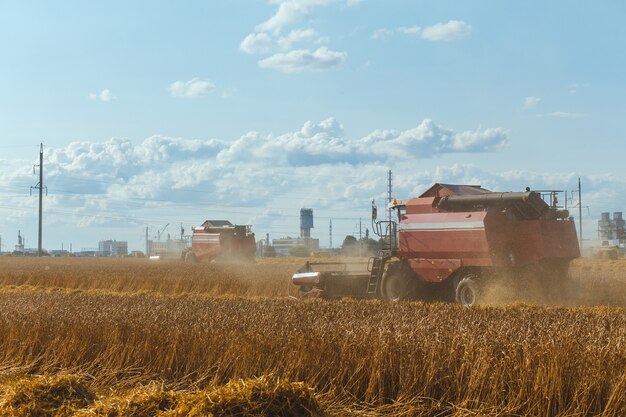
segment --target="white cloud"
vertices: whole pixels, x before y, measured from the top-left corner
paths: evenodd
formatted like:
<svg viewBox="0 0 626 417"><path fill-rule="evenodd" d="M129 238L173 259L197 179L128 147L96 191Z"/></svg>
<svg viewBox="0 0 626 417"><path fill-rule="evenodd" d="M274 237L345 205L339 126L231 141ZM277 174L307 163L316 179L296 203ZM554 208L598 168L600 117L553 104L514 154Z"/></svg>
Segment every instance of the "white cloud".
<svg viewBox="0 0 626 417"><path fill-rule="evenodd" d="M115 99L115 98L109 89L104 89L99 93L90 93L89 95L89 99L92 100L97 100L103 102L109 102Z"/></svg>
<svg viewBox="0 0 626 417"><path fill-rule="evenodd" d="M558 111L553 111L555 112L550 112L537 115L541 117L562 118L581 118L585 116L585 114L581 113L570 112Z"/></svg>
<svg viewBox="0 0 626 417"><path fill-rule="evenodd" d="M393 31L392 30L383 28L384 29L379 29L374 32L371 36L371 38L377 40L384 39L388 38L393 35Z"/></svg>
<svg viewBox="0 0 626 417"><path fill-rule="evenodd" d="M466 37L471 33L472 27L463 21L451 20L446 23L440 23L424 28L422 32L422 38L433 41L448 41L462 39Z"/></svg>
<svg viewBox="0 0 626 417"><path fill-rule="evenodd" d="M297 28L292 30L286 35L280 36L283 28L301 23L306 20L315 8L336 5L352 6L361 2L361 0L270 0L269 2L278 6L274 15L255 27L256 32L246 36L239 45L239 49L243 52L251 54L274 54L258 61L259 67L290 73L296 73L308 71L321 71L333 68L345 61L347 53L343 52L333 51L325 47L312 48L311 46L329 41L312 28ZM292 50L295 45L303 43L308 44Z"/></svg>
<svg viewBox="0 0 626 417"><path fill-rule="evenodd" d="M314 29L297 29L289 32L288 35L276 38L266 33L256 33L250 34L240 43L240 51L251 54L256 53L268 53L277 50L289 50L294 44L299 43L306 42L318 44L326 40L318 34Z"/></svg>
<svg viewBox="0 0 626 417"><path fill-rule="evenodd" d="M405 35L418 35L422 33L423 29L420 26L415 25L411 26L403 26L397 27L393 30L385 28L379 29L372 34L371 38L376 40L385 39L391 37L395 32L404 34Z"/></svg>
<svg viewBox="0 0 626 417"><path fill-rule="evenodd" d="M360 164L375 161L400 163L447 153L470 152L493 152L506 144L508 137L507 132L500 128L479 129L456 132L426 118L414 128L401 131L389 130L376 130L361 138L346 138L344 127L338 120L332 117L319 122L306 121L300 129L279 135L262 135L256 132L247 132L234 141L212 139L206 140L175 138L156 135L150 136L137 145L127 139L115 138L100 142L79 141L70 143L67 147L47 149L46 158L48 175L52 178L115 178L125 184L149 171L153 171L181 183L197 184L203 181L215 181L210 176L200 178L196 170L187 167L198 167L206 163L226 173L253 164L269 168L283 167L287 168L338 163ZM27 168L17 175L30 175ZM91 185L86 184L84 190L90 189ZM80 187L80 181L73 185Z"/></svg>
<svg viewBox="0 0 626 417"><path fill-rule="evenodd" d="M418 26L413 26L409 27L399 27L395 30L401 33L409 35L413 35L418 34L422 32L422 28Z"/></svg>
<svg viewBox="0 0 626 417"><path fill-rule="evenodd" d="M276 13L271 18L260 24L255 28L260 31L279 31L283 26L290 25L301 22L304 18L308 16L311 11L312 6L309 6L296 1L287 1L280 4Z"/></svg>
<svg viewBox="0 0 626 417"><path fill-rule="evenodd" d="M333 117L318 123L306 122L301 130L277 136L264 137L256 133L248 133L220 152L217 157L219 161L225 164L246 161L250 163L264 163L294 167L342 163L356 164L391 161L398 163L416 158L428 158L439 154L466 152L491 152L499 149L507 143L508 135L505 130L498 128L479 129L472 131L457 132L439 125L428 119L423 120L417 127L403 131L379 130L374 131L364 137L355 139L346 138L343 126Z"/></svg>
<svg viewBox="0 0 626 417"><path fill-rule="evenodd" d="M497 150L503 147L507 141L507 133L505 130L498 128L488 128L484 130L467 131L459 133L454 136L454 143L453 148L455 151L470 152L488 152Z"/></svg>
<svg viewBox="0 0 626 417"><path fill-rule="evenodd" d="M331 117L320 122L307 122L298 130L275 136L250 132L233 141L212 139L204 140L151 136L137 145L126 139L115 138L100 142L74 142L63 148L49 149L46 154L48 184L51 194L69 192L73 199L59 199L58 204L75 211L83 227L129 221L134 224L141 215L137 210L161 210L165 203L198 206L209 203L213 206L232 204L247 205L267 204L266 200L284 194L285 190L299 190L303 185L312 186L318 195L328 195L329 189L338 196L369 199L376 189L376 182L369 178L372 172L380 171L382 179L388 166L412 166L417 158L426 158L439 154L465 152L488 152L496 150L506 142L507 133L497 127L456 133L429 120L422 121L417 127L403 131L375 131L362 138L347 138L342 123ZM20 184L32 176L25 164L23 170L13 170L11 176L0 175L0 180L9 185ZM112 210L118 201L124 201L124 207L111 219L108 215L92 217L88 214ZM347 178L361 178L362 184L345 181L339 172ZM318 183L310 183L313 177L327 178ZM191 200L188 189L203 191L193 193ZM67 220L61 216L54 221L61 222ZM197 217L197 209L193 209L191 214ZM258 176L259 171L269 175ZM128 214L131 205L133 216Z"/></svg>
<svg viewBox="0 0 626 417"><path fill-rule="evenodd" d="M343 4L350 6L358 4L362 0L274 0L270 3L278 4L278 9L274 15L267 20L256 26L256 30L264 32L279 32L283 27L299 23L306 19L316 7L321 7L333 4Z"/></svg>
<svg viewBox="0 0 626 417"><path fill-rule="evenodd" d="M256 232L271 232L273 238L289 232L291 219L297 234L297 214L300 207L313 206L317 216L327 216L361 208L366 212L371 196L384 195L386 172L393 165L397 196L408 196L427 187L436 178L452 181L494 179L490 175L475 168L461 167L434 172L415 169L416 160L445 154L495 151L507 142L507 132L499 128L477 129L457 132L427 119L406 130L376 130L365 136L350 137L337 119L331 117L321 121L308 121L299 128L277 135L247 132L237 139L188 139L155 135L136 143L128 139L116 138L100 141L77 141L61 148L45 148L46 180L49 192L46 202L46 240L54 236L73 236L75 248L95 246L100 238L128 239L134 250L140 248L140 238L146 225L184 222L186 228L209 217L228 217L231 221L242 223L255 219ZM7 161L0 173L2 203L0 221L0 228L26 230L36 212L36 200L23 191L16 197L8 197L3 190L27 190L33 180L32 161ZM257 213L280 211L280 216L257 218ZM340 234L341 221L337 219L334 225ZM81 234L86 242L77 244Z"/></svg>
<svg viewBox="0 0 626 417"><path fill-rule="evenodd" d="M283 50L289 50L293 44L303 42L320 43L325 40L313 29L305 29L303 30L292 30L287 36L279 38L277 41L278 46Z"/></svg>
<svg viewBox="0 0 626 417"><path fill-rule="evenodd" d="M291 73L323 71L337 67L345 61L347 54L346 52L339 52L330 50L326 47L321 47L314 51L307 49L293 50L286 53L278 53L259 61L259 67L267 69L273 69L287 73Z"/></svg>
<svg viewBox="0 0 626 417"><path fill-rule="evenodd" d="M195 98L200 97L206 95L212 91L215 87L215 85L208 81L197 79L199 78L194 78L188 81L176 81L171 84L168 89L172 95L176 97L191 98Z"/></svg>
<svg viewBox="0 0 626 417"><path fill-rule="evenodd" d="M392 36L395 32L411 36L419 36L423 39L434 41L447 41L463 39L471 33L472 27L463 21L451 20L446 23L438 23L434 25L423 28L417 25L396 27L395 31L385 28L379 29L372 34L371 38L377 40L384 39Z"/></svg>
<svg viewBox="0 0 626 417"><path fill-rule="evenodd" d="M406 158L408 155L425 158L440 154L462 152L488 152L496 150L506 145L508 135L505 130L498 128L489 128L484 130L466 131L457 133L452 130L436 124L430 119L425 119L417 127L400 132L392 131L375 131L361 140L361 152L365 153L371 148L377 154L392 158Z"/></svg>
<svg viewBox="0 0 626 417"><path fill-rule="evenodd" d="M225 217L238 224L253 221L258 237L271 232L271 239L298 232L298 211L300 207L314 207L317 224L327 224L332 216L336 242L352 230L355 221L347 219L344 230L339 218L367 216L369 202L374 195L381 202L385 195L387 170L392 167L394 175L394 195L403 198L418 195L435 182L480 184L493 191L516 191L528 186L534 189L574 189L579 174L570 172L537 172L522 170L492 171L470 164L437 165L437 159L423 160L438 155L496 151L507 144L508 134L503 128L491 127L456 131L426 118L407 130L375 130L364 136L350 137L340 122L333 117L320 121L308 121L299 128L277 135L249 132L236 139L192 139L152 136L138 143L118 138L101 141L79 141L60 148L45 148L48 194L46 198L46 229L44 245L52 250L71 235L75 249L97 246L98 239L110 238L128 241L132 249L142 249L141 241L146 226L184 223L186 229L212 216ZM21 230L31 244L36 241L36 197L29 197L27 189L33 182L32 161L3 160L0 174L2 206L0 210L0 230ZM622 176L583 176L585 206L591 206L592 216L585 219L587 230L593 235L600 211L617 211L626 204L626 179ZM316 230L324 245L326 235L320 228ZM3 234L6 247L13 243Z"/></svg>
<svg viewBox="0 0 626 417"><path fill-rule="evenodd" d="M271 51L275 48L276 44L275 40L273 40L271 36L266 33L253 33L248 35L247 35L241 43L239 49L244 52L249 54L258 53L266 53Z"/></svg>
<svg viewBox="0 0 626 417"><path fill-rule="evenodd" d="M541 98L529 96L524 99L524 108L526 109L530 109L534 107L539 104L542 100Z"/></svg>

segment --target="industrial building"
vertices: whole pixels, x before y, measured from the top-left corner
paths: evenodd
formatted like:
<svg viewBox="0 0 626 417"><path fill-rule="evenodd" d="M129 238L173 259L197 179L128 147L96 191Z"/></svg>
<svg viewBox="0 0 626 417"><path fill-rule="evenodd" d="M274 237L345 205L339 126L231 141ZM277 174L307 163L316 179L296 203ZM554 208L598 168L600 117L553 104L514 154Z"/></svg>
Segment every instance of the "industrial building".
<svg viewBox="0 0 626 417"><path fill-rule="evenodd" d="M587 239L581 242L583 256L597 256L608 250L614 251L620 256L626 255L626 240L625 221L621 212L614 212L612 217L610 212L602 212L597 224L597 232L598 236L596 240Z"/></svg>
<svg viewBox="0 0 626 417"><path fill-rule="evenodd" d="M275 249L276 255L281 256L290 256L290 249L296 247L306 247L310 252L314 252L319 250L319 239L309 238L305 239L297 237L294 238L290 237L283 237L285 238L272 239L272 245Z"/></svg>
<svg viewBox="0 0 626 417"><path fill-rule="evenodd" d="M272 246L274 247L276 255L281 256L290 256L290 250L295 247L306 247L311 252L319 251L319 239L311 238L311 229L314 228L313 209L309 208L302 208L300 211L300 236L295 238L289 237L285 237L277 239L272 239Z"/></svg>
<svg viewBox="0 0 626 417"><path fill-rule="evenodd" d="M124 256L128 255L128 246L127 241L105 240L99 242L98 247L98 256L113 257Z"/></svg>
<svg viewBox="0 0 626 417"><path fill-rule="evenodd" d="M181 257L181 255L185 249L191 246L189 236L185 236L180 239L170 239L168 234L168 238L165 242L149 240L147 242L147 256L157 256L163 259L177 259Z"/></svg>
<svg viewBox="0 0 626 417"><path fill-rule="evenodd" d="M623 219L622 212L614 212L611 220L609 212L603 212L598 223L598 238L600 241L613 242L617 241L618 243L622 244L626 241L625 226L625 220Z"/></svg>
<svg viewBox="0 0 626 417"><path fill-rule="evenodd" d="M314 228L313 215L313 210L309 208L302 208L300 211L300 238L305 239L310 239L311 235L311 229Z"/></svg>
<svg viewBox="0 0 626 417"><path fill-rule="evenodd" d="M15 254L23 254L25 251L24 243L23 238L21 235L21 231L19 229L18 232L18 242L15 246L15 250L14 251Z"/></svg>

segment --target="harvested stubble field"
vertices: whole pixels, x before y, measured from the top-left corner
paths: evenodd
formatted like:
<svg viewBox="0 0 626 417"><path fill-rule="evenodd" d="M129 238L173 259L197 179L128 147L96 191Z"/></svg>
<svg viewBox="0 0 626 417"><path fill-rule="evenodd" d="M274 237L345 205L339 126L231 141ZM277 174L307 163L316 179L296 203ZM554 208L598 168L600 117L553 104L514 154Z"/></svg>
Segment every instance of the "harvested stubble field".
<svg viewBox="0 0 626 417"><path fill-rule="evenodd" d="M581 284L580 307L568 308L516 304L464 308L450 304L411 302L292 300L286 297L290 276L300 260L264 260L255 265L192 265L175 262L153 262L137 259L38 259L0 258L0 416L302 416L309 415L506 416L626 416L626 271L626 261L576 261L572 273Z"/></svg>

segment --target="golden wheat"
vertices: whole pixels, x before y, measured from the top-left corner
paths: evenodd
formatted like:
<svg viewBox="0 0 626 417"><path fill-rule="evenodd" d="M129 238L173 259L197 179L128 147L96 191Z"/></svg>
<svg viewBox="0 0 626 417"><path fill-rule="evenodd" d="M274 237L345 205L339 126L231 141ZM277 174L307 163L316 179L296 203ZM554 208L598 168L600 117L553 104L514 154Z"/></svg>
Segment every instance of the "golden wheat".
<svg viewBox="0 0 626 417"><path fill-rule="evenodd" d="M0 417L154 417L259 416L293 417L320 416L325 415L319 400L319 396L309 387L302 383L295 383L271 377L262 377L243 380L233 380L224 385L191 391L175 391L166 389L161 385L154 383L137 387L125 392L109 392L98 395L91 389L84 379L78 376L66 374L52 377L24 377L10 383L0 384Z"/></svg>
<svg viewBox="0 0 626 417"><path fill-rule="evenodd" d="M165 294L200 293L207 295L258 296L271 297L285 297L295 261L284 263L270 260L257 264L235 264L203 263L193 264L176 261L151 261L146 259L92 258L30 258L0 257L0 287L30 286L52 288L64 288L86 290L103 290L113 292L155 292Z"/></svg>
<svg viewBox="0 0 626 417"><path fill-rule="evenodd" d="M39 260L32 262L10 259L0 273L0 375L0 416L31 410L49 410L41 416L76 412L75 417L90 415L131 416L230 415L263 415L262 410L274 410L272 415L320 415L468 415L626 416L626 310L607 306L570 308L515 305L496 307L466 308L449 304L343 300L298 302L284 297L294 264L262 263L251 268L220 265L191 265L130 260L121 261ZM579 273L592 275L599 272L585 264L577 266ZM234 408L211 408L220 399ZM69 384L68 390L67 374L85 376ZM623 282L618 270L613 272L615 282ZM597 286L606 279L588 280Z"/></svg>

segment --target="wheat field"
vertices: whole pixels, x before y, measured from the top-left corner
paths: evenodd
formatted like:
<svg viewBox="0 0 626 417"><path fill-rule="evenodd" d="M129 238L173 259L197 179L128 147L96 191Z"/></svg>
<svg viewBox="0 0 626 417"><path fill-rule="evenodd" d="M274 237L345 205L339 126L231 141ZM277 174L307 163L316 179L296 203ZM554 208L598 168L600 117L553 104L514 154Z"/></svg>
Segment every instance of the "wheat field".
<svg viewBox="0 0 626 417"><path fill-rule="evenodd" d="M295 300L287 297L290 276L302 261L295 259L264 259L253 265L188 264L134 259L4 258L0 258L0 416L367 416L626 416L626 272L626 261L577 260L572 266L572 277L581 283L577 307L495 303L471 309L443 303L402 302L392 303L375 300Z"/></svg>

